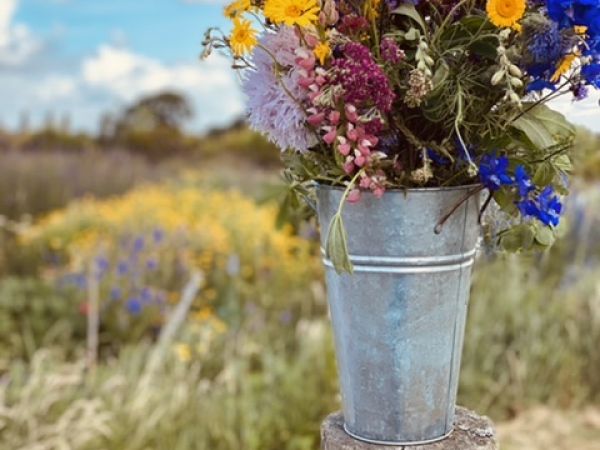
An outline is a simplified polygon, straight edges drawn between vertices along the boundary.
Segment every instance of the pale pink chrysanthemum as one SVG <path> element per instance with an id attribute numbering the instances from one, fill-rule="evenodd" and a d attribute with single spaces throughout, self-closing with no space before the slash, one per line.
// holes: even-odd
<path id="1" fill-rule="evenodd" d="M 299 69 L 296 65 L 296 50 L 301 47 L 301 42 L 293 29 L 288 27 L 282 27 L 278 32 L 266 32 L 260 39 L 260 45 L 267 49 L 270 54 L 259 47 L 255 50 L 253 61 L 255 69 L 248 72 L 244 80 L 242 88 L 248 99 L 249 122 L 252 128 L 264 134 L 281 149 L 294 149 L 302 152 L 306 151 L 317 144 L 317 138 L 314 134 L 306 125 L 306 115 L 302 107 L 298 103 L 306 102 L 307 90 L 299 85 L 300 74 Z M 272 56 L 278 61 L 276 66 Z"/>

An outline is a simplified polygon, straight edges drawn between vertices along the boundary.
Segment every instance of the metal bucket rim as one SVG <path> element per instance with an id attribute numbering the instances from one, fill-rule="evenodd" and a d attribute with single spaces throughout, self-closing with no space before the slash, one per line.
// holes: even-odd
<path id="1" fill-rule="evenodd" d="M 386 189 L 385 193 L 400 193 L 404 194 L 413 193 L 434 193 L 441 192 L 464 191 L 480 189 L 484 184 L 479 183 L 468 184 L 470 185 L 450 186 L 430 187 L 416 188 L 390 188 Z M 342 186 L 334 186 L 322 183 L 315 182 L 316 187 L 320 189 L 345 192 L 346 187 Z"/>

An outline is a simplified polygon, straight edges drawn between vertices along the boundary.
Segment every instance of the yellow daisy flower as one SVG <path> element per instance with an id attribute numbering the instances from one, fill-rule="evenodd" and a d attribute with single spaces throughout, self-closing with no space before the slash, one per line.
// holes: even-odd
<path id="1" fill-rule="evenodd" d="M 324 65 L 327 59 L 331 56 L 332 52 L 332 50 L 330 46 L 326 42 L 322 42 L 314 49 L 314 53 L 321 65 Z"/>
<path id="2" fill-rule="evenodd" d="M 555 83 L 559 81 L 561 77 L 569 72 L 574 62 L 578 56 L 575 54 L 570 54 L 565 56 L 558 66 L 555 72 L 550 81 L 553 83 Z"/>
<path id="3" fill-rule="evenodd" d="M 229 18 L 232 19 L 243 13 L 250 11 L 252 7 L 251 0 L 236 0 L 226 6 L 224 10 L 224 15 Z"/>
<path id="4" fill-rule="evenodd" d="M 489 20 L 498 27 L 514 27 L 524 15 L 526 10 L 526 0 L 488 0 L 486 8 Z"/>
<path id="5" fill-rule="evenodd" d="M 242 56 L 252 51 L 257 44 L 257 32 L 252 28 L 252 24 L 249 20 L 237 18 L 233 18 L 234 27 L 230 39 L 230 45 L 233 52 L 236 57 Z"/>
<path id="6" fill-rule="evenodd" d="M 307 28 L 316 23 L 320 12 L 320 7 L 317 0 L 266 0 L 264 8 L 265 17 L 277 25 L 284 24 L 288 26 L 293 26 L 297 25 L 304 28 Z"/>

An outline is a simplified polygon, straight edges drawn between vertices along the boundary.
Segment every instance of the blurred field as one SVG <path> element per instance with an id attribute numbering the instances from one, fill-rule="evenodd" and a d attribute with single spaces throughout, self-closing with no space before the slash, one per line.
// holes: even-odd
<path id="1" fill-rule="evenodd" d="M 0 145 L 0 223 L 0 449 L 223 450 L 317 450 L 321 418 L 339 406 L 337 380 L 314 222 L 300 229 L 292 222 L 277 228 L 277 151 L 238 123 L 228 130 L 216 130 L 204 137 L 190 137 L 178 131 L 159 128 L 112 131 L 98 138 L 55 133 L 3 134 Z M 600 235 L 598 137 L 582 132 L 579 139 L 578 178 L 569 208 L 567 237 L 546 255 L 495 257 L 484 253 L 477 264 L 463 365 L 461 403 L 494 417 L 507 450 L 600 449 L 599 403 L 600 399 Z M 156 132 L 176 143 L 171 154 L 160 154 Z M 190 281 L 203 277 L 199 289 Z"/>
<path id="2" fill-rule="evenodd" d="M 588 408 L 581 412 L 567 412 L 538 407 L 523 414 L 518 418 L 510 422 L 499 424 L 498 431 L 503 449 L 512 450 L 524 449 L 531 450 L 562 450 L 571 448 L 581 450 L 597 450 L 600 446 L 600 409 Z"/>

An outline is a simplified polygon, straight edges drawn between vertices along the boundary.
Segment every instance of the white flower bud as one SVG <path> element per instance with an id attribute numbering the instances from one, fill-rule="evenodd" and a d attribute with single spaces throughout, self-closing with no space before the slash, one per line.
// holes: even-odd
<path id="1" fill-rule="evenodd" d="M 493 76 L 491 80 L 491 84 L 495 86 L 499 84 L 503 79 L 505 75 L 505 71 L 503 70 L 498 70 Z"/>
<path id="2" fill-rule="evenodd" d="M 521 104 L 521 100 L 520 98 L 516 93 L 511 91 L 509 94 L 509 98 L 512 103 L 520 105 Z"/>
<path id="3" fill-rule="evenodd" d="M 523 87 L 523 83 L 520 79 L 515 77 L 511 77 L 510 81 L 512 86 L 516 88 L 521 88 Z"/>
<path id="4" fill-rule="evenodd" d="M 509 67 L 509 71 L 511 74 L 512 75 L 518 78 L 522 78 L 523 75 L 522 72 L 519 67 L 513 64 L 510 64 Z"/>

